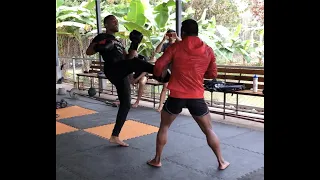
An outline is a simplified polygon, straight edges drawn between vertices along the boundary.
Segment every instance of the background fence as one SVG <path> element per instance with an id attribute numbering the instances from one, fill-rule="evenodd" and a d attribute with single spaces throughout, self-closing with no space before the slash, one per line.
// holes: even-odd
<path id="1" fill-rule="evenodd" d="M 85 71 L 89 71 L 92 60 L 98 61 L 100 59 L 88 58 L 64 57 L 60 57 L 60 62 L 64 64 L 64 67 L 62 71 L 62 74 L 65 79 L 65 83 L 75 84 L 73 83 L 77 81 L 76 73 L 82 73 Z M 258 113 L 264 113 L 264 97 L 259 97 L 244 95 L 239 95 L 239 108 L 245 110 L 249 112 Z M 215 107 L 222 108 L 223 104 L 223 93 L 217 92 L 213 92 L 212 98 L 213 102 L 212 106 Z M 234 109 L 236 102 L 236 96 L 231 94 L 227 94 L 226 99 L 227 97 L 227 102 L 226 107 L 230 109 Z M 152 86 L 145 86 L 143 97 L 147 98 L 151 98 Z M 83 82 L 85 87 L 89 88 L 91 83 L 90 78 L 86 77 L 80 77 L 80 81 Z M 246 68 L 263 69 L 263 67 L 234 66 L 228 66 L 220 65 L 217 67 L 229 67 Z M 109 81 L 105 80 L 106 82 L 106 87 L 103 88 L 111 92 L 112 85 Z M 211 100 L 211 93 L 205 90 L 205 98 L 209 103 Z M 159 99 L 159 95 L 162 89 L 162 85 L 158 88 L 155 88 L 156 98 Z M 96 77 L 94 80 L 94 85 L 97 89 L 99 86 L 99 81 Z M 112 89 L 115 90 L 115 88 Z"/>

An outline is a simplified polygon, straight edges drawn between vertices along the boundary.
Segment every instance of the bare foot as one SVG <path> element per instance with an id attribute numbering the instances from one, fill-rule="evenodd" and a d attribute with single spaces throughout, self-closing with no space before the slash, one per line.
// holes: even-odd
<path id="1" fill-rule="evenodd" d="M 120 102 L 118 101 L 114 101 L 112 104 L 113 107 L 118 107 L 120 104 Z"/>
<path id="2" fill-rule="evenodd" d="M 139 103 L 137 100 L 132 106 L 134 108 L 138 107 Z"/>
<path id="3" fill-rule="evenodd" d="M 161 167 L 162 165 L 160 161 L 158 162 L 157 163 L 155 159 L 151 159 L 153 160 L 150 160 L 146 163 L 149 165 L 153 167 Z"/>
<path id="4" fill-rule="evenodd" d="M 109 142 L 115 144 L 117 144 L 121 146 L 127 147 L 130 145 L 120 140 L 119 137 L 113 136 L 111 136 Z"/>
<path id="5" fill-rule="evenodd" d="M 225 160 L 223 164 L 222 162 L 219 166 L 219 170 L 223 170 L 227 168 L 230 164 L 230 163 L 226 161 Z"/>

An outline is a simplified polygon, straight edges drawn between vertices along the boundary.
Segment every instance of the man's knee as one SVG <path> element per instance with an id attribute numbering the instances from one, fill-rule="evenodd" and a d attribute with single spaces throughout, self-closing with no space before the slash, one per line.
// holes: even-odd
<path id="1" fill-rule="evenodd" d="M 131 95 L 129 95 L 129 96 L 125 102 L 125 104 L 124 102 L 125 107 L 130 109 L 131 107 Z"/>
<path id="2" fill-rule="evenodd" d="M 142 86 L 144 86 L 146 84 L 147 80 L 147 79 L 144 75 L 139 81 L 139 85 Z"/>
<path id="3" fill-rule="evenodd" d="M 163 85 L 163 89 L 167 90 L 168 83 L 164 83 Z"/>
<path id="4" fill-rule="evenodd" d="M 125 109 L 130 110 L 131 106 L 131 100 L 127 100 L 124 102 L 120 102 L 120 108 L 121 108 Z"/>
<path id="5" fill-rule="evenodd" d="M 128 109 L 126 108 L 130 109 L 131 107 L 131 92 L 130 88 L 126 87 L 122 87 L 124 88 L 124 91 L 120 92 L 122 93 L 120 97 L 119 95 L 120 104 L 120 108 L 124 108 Z"/>

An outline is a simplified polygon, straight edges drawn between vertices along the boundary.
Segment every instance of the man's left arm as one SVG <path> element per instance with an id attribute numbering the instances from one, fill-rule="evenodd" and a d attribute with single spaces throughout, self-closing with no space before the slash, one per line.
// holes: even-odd
<path id="1" fill-rule="evenodd" d="M 210 47 L 210 53 L 208 57 L 209 59 L 210 57 L 210 61 L 207 69 L 204 75 L 204 78 L 209 79 L 215 79 L 217 76 L 217 68 L 215 55 L 212 49 Z"/>
<path id="2" fill-rule="evenodd" d="M 129 54 L 124 48 L 123 52 L 125 59 L 131 59 L 137 56 L 137 51 L 135 51 L 131 50 L 131 52 L 129 49 Z M 132 82 L 134 81 L 133 73 L 132 73 L 128 75 L 129 81 Z"/>
<path id="3" fill-rule="evenodd" d="M 130 47 L 128 51 L 128 53 L 127 53 L 124 51 L 126 53 L 125 55 L 125 59 L 131 59 L 138 56 L 137 50 L 139 45 L 141 42 L 143 38 L 143 36 L 141 32 L 134 30 L 130 33 L 129 38 L 131 41 Z"/>
<path id="4" fill-rule="evenodd" d="M 141 43 L 143 36 L 139 31 L 134 30 L 130 33 L 129 38 L 131 40 L 131 44 L 129 49 L 128 52 L 128 54 L 124 48 L 123 52 L 125 59 L 133 59 L 133 58 L 138 56 L 137 50 L 140 43 Z M 129 79 L 130 82 L 134 81 L 133 74 L 134 73 L 132 73 L 128 75 Z"/>
<path id="5" fill-rule="evenodd" d="M 136 50 L 130 50 L 130 48 L 128 53 L 124 48 L 124 51 L 123 52 L 125 59 L 133 59 L 133 58 L 138 56 L 138 54 Z"/>
<path id="6" fill-rule="evenodd" d="M 183 41 L 182 40 L 176 33 L 175 31 L 173 34 L 177 42 L 178 41 L 179 43 L 179 41 Z"/>
<path id="7" fill-rule="evenodd" d="M 155 63 L 154 70 L 154 74 L 152 75 L 159 77 L 160 77 L 162 73 L 165 69 L 172 61 L 173 57 L 174 45 L 170 46 L 167 49 L 162 55 Z"/>

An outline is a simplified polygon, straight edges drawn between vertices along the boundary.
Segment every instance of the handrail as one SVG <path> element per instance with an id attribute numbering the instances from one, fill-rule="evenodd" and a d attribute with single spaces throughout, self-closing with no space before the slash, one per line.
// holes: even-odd
<path id="1" fill-rule="evenodd" d="M 217 67 L 221 68 L 219 67 L 230 68 L 236 68 L 251 69 L 264 69 L 264 67 L 260 66 L 241 66 L 227 65 L 217 65 Z"/>
<path id="2" fill-rule="evenodd" d="M 226 65 L 217 65 L 218 68 L 236 68 L 251 69 L 264 69 L 264 67 L 258 66 L 242 66 Z M 82 58 L 78 57 L 80 58 L 76 57 L 58 57 L 61 58 L 68 58 L 78 60 L 97 60 L 97 61 L 100 59 L 90 58 Z"/>

